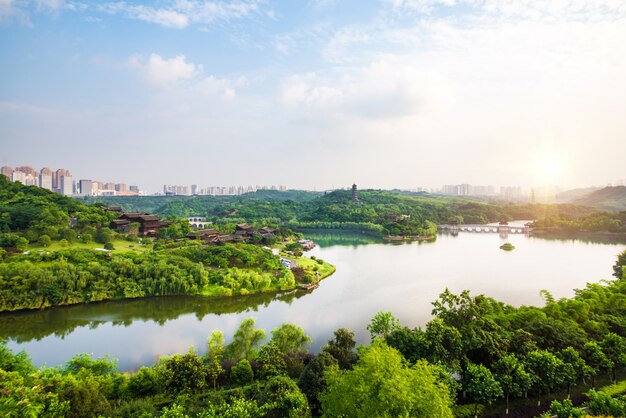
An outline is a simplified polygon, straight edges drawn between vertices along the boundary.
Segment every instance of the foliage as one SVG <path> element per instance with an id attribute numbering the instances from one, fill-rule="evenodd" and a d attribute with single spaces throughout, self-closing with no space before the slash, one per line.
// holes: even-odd
<path id="1" fill-rule="evenodd" d="M 587 403 L 590 413 L 594 415 L 600 416 L 604 415 L 617 417 L 626 416 L 626 400 L 612 397 L 605 392 L 592 390 L 588 392 L 589 402 Z"/>
<path id="2" fill-rule="evenodd" d="M 298 385 L 301 390 L 307 397 L 313 413 L 318 413 L 320 409 L 319 395 L 323 393 L 327 386 L 325 375 L 324 375 L 327 369 L 332 366 L 338 366 L 338 363 L 336 359 L 326 351 L 322 351 L 307 364 L 299 378 Z"/>
<path id="3" fill-rule="evenodd" d="M 385 338 L 400 326 L 399 321 L 393 316 L 391 312 L 379 312 L 375 314 L 375 315 L 367 326 L 367 330 L 371 333 L 372 342 L 376 338 Z"/>
<path id="4" fill-rule="evenodd" d="M 207 371 L 204 367 L 202 360 L 195 352 L 192 347 L 186 355 L 176 354 L 170 357 L 163 358 L 159 360 L 158 369 L 163 381 L 165 391 L 173 395 L 184 394 L 191 394 L 200 393 L 206 386 Z"/>
<path id="5" fill-rule="evenodd" d="M 254 318 L 248 318 L 243 320 L 234 335 L 233 340 L 226 348 L 226 355 L 229 359 L 236 360 L 244 359 L 249 360 L 255 357 L 257 348 L 261 342 L 265 337 L 265 331 L 260 329 L 255 329 L 255 322 Z"/>
<path id="6" fill-rule="evenodd" d="M 244 385 L 253 381 L 254 375 L 250 362 L 246 359 L 241 359 L 236 365 L 232 367 L 231 372 L 231 379 L 235 384 L 240 385 Z"/>
<path id="7" fill-rule="evenodd" d="M 206 355 L 207 367 L 207 373 L 213 382 L 214 390 L 217 385 L 217 379 L 224 371 L 221 363 L 224 352 L 224 340 L 223 333 L 220 331 L 214 330 L 208 340 L 208 350 Z"/>
<path id="8" fill-rule="evenodd" d="M 556 416 L 558 418 L 577 418 L 586 416 L 584 409 L 574 407 L 572 401 L 569 399 L 565 399 L 562 403 L 556 400 L 552 401 L 550 406 L 549 413 Z"/>
<path id="9" fill-rule="evenodd" d="M 343 369 L 347 369 L 352 367 L 356 360 L 356 356 L 354 350 L 356 343 L 354 339 L 354 332 L 351 331 L 345 328 L 340 328 L 334 332 L 334 339 L 329 341 L 322 349 L 327 352 L 337 360 L 339 368 Z"/>
<path id="10" fill-rule="evenodd" d="M 285 417 L 294 418 L 306 417 L 310 415 L 309 408 L 306 397 L 299 389 L 295 382 L 288 377 L 284 376 L 275 376 L 268 381 L 261 395 L 261 401 L 266 405 L 265 417 L 272 417 L 281 418 Z"/>
<path id="11" fill-rule="evenodd" d="M 438 382 L 431 366 L 422 361 L 410 367 L 397 350 L 388 346 L 378 338 L 368 347 L 361 347 L 358 361 L 352 370 L 342 371 L 336 367 L 330 367 L 325 375 L 329 386 L 321 397 L 322 410 L 325 416 L 333 417 L 346 416 L 361 417 L 384 416 L 410 417 L 452 416 L 447 387 L 443 384 Z"/>
<path id="12" fill-rule="evenodd" d="M 307 345 L 311 343 L 311 338 L 305 334 L 302 328 L 293 324 L 284 323 L 278 328 L 272 331 L 271 341 L 276 344 L 279 351 L 285 355 L 292 353 L 304 351 Z"/>

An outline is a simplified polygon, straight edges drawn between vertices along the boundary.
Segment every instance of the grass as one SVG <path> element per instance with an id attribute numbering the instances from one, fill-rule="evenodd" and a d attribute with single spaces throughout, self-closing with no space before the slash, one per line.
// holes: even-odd
<path id="1" fill-rule="evenodd" d="M 626 378 L 625 380 L 619 381 L 616 384 L 612 384 L 599 388 L 599 390 L 605 392 L 610 395 L 613 396 L 622 394 L 626 393 Z"/>
<path id="2" fill-rule="evenodd" d="M 38 246 L 32 246 L 27 250 L 39 250 L 56 251 L 73 248 L 74 249 L 95 249 L 102 248 L 105 246 L 101 243 L 93 242 L 88 243 L 76 242 L 72 243 L 66 246 L 62 246 L 59 241 L 53 241 L 48 247 Z M 111 242 L 114 248 L 113 253 L 117 253 L 134 251 L 139 252 L 145 252 L 149 247 L 144 246 L 137 242 L 131 242 L 124 240 L 116 239 Z"/>

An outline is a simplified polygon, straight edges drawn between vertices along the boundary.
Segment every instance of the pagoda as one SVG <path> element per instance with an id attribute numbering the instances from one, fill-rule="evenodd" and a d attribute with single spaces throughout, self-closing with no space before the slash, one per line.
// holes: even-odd
<path id="1" fill-rule="evenodd" d="M 351 200 L 356 203 L 360 202 L 358 195 L 357 185 L 353 183 L 352 188 L 352 193 Z"/>

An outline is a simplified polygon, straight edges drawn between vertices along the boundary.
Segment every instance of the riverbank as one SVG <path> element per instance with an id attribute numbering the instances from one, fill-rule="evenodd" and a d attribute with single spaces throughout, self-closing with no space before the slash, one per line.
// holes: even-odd
<path id="1" fill-rule="evenodd" d="M 336 268 L 322 260 L 314 260 L 294 254 L 294 268 L 285 268 L 281 263 L 277 250 L 244 243 L 203 246 L 194 241 L 187 241 L 181 246 L 156 250 L 140 246 L 110 251 L 99 248 L 85 248 L 79 245 L 57 250 L 33 250 L 7 257 L 0 265 L 0 312 L 31 310 L 113 300 L 135 299 L 144 297 L 181 295 L 220 296 L 248 295 L 258 293 L 296 290 L 300 285 L 316 282 L 331 275 Z"/>
<path id="2" fill-rule="evenodd" d="M 533 228 L 530 235 L 534 237 L 553 239 L 574 239 L 613 243 L 626 243 L 626 233 L 617 233 L 605 231 L 575 231 L 564 228 L 554 227 L 536 227 L 538 228 Z"/>

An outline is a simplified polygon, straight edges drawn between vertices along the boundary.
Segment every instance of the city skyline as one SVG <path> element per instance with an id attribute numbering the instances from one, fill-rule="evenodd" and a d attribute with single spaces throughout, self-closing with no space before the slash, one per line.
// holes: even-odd
<path id="1" fill-rule="evenodd" d="M 48 167 L 44 167 L 38 170 L 30 166 L 24 165 L 14 167 L 2 165 L 0 174 L 4 175 L 12 181 L 19 181 L 26 185 L 35 185 L 61 194 L 78 196 L 83 195 L 99 196 L 162 195 L 182 195 L 186 196 L 203 195 L 239 195 L 264 190 L 271 190 L 282 191 L 291 190 L 326 191 L 340 189 L 350 189 L 345 185 L 336 186 L 328 189 L 319 189 L 290 188 L 285 185 L 211 185 L 205 186 L 197 182 L 186 184 L 164 184 L 161 190 L 153 191 L 145 191 L 138 186 L 125 183 L 117 183 L 88 179 L 83 177 L 73 178 L 70 171 L 62 168 L 54 170 Z M 536 187 L 524 187 L 517 185 L 483 185 L 464 183 L 446 184 L 435 187 L 416 186 L 407 188 L 397 187 L 385 189 L 390 190 L 395 189 L 414 192 L 422 192 L 454 196 L 468 196 L 501 197 L 514 200 L 528 198 L 551 198 L 567 190 L 557 185 L 552 185 Z M 626 178 L 602 185 L 588 185 L 582 188 L 600 188 L 608 186 L 626 186 Z"/>
<path id="2" fill-rule="evenodd" d="M 564 2 L 444 0 L 314 1 L 303 3 L 280 1 L 190 1 L 81 3 L 72 1 L 8 2 L 0 4 L 0 52 L 4 58 L 0 74 L 0 165 L 16 165 L 25 160 L 36 166 L 70 166 L 88 178 L 133 179 L 149 192 L 159 191 L 163 184 L 288 184 L 290 188 L 325 190 L 356 181 L 364 187 L 380 188 L 440 187 L 445 184 L 501 184 L 534 187 L 553 185 L 569 188 L 611 184 L 624 177 L 626 78 L 626 5 L 608 0 Z"/>

